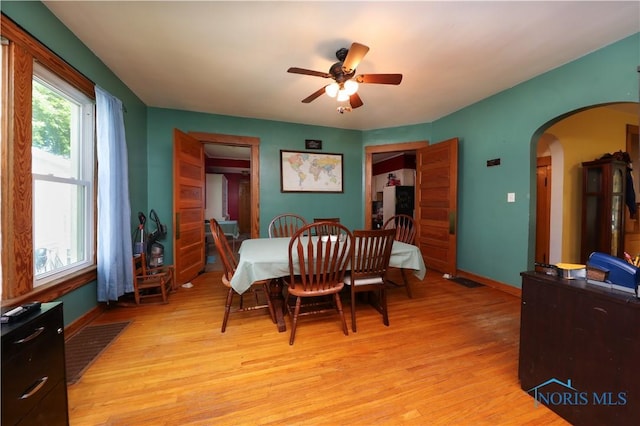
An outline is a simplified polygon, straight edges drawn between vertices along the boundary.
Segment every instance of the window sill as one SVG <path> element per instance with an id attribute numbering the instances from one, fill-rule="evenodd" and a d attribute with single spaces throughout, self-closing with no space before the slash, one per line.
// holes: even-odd
<path id="1" fill-rule="evenodd" d="M 58 299 L 63 296 L 97 279 L 97 268 L 95 265 L 66 276 L 57 280 L 52 281 L 44 285 L 35 288 L 31 291 L 25 294 L 12 299 L 2 300 L 1 306 L 12 306 L 19 305 L 26 302 L 33 301 L 47 302 Z"/>

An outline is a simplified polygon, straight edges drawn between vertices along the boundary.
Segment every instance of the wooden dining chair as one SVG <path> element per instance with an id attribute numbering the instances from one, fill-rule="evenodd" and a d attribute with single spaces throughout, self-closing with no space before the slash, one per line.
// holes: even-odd
<path id="1" fill-rule="evenodd" d="M 287 237 L 291 237 L 298 229 L 307 224 L 306 220 L 302 217 L 296 214 L 290 213 L 286 213 L 275 216 L 270 223 L 268 228 L 269 238 Z"/>
<path id="2" fill-rule="evenodd" d="M 228 289 L 223 320 L 221 328 L 222 333 L 226 332 L 226 327 L 231 311 L 234 295 L 238 294 L 240 298 L 239 306 L 234 312 L 250 311 L 260 309 L 268 309 L 271 318 L 274 323 L 276 322 L 275 313 L 271 301 L 267 281 L 258 281 L 252 284 L 249 290 L 254 297 L 254 304 L 250 306 L 244 306 L 244 294 L 239 294 L 232 288 L 230 282 L 236 270 L 238 263 L 234 253 L 229 245 L 228 241 L 222 229 L 217 221 L 213 217 L 210 221 L 210 229 L 219 255 L 223 266 L 222 282 Z M 264 298 L 264 302 L 260 300 L 261 293 Z"/>
<path id="3" fill-rule="evenodd" d="M 316 231 L 320 233 L 315 235 L 330 235 L 339 233 L 338 228 L 334 228 L 334 224 L 340 224 L 340 218 L 314 218 L 314 223 L 323 222 L 330 222 L 320 227 L 316 227 Z"/>
<path id="4" fill-rule="evenodd" d="M 334 224 L 339 233 L 331 235 L 317 236 L 318 227 L 325 225 L 329 222 L 318 222 L 305 225 L 296 232 L 289 243 L 289 267 L 290 275 L 284 279 L 288 289 L 286 305 L 292 324 L 289 345 L 294 343 L 299 317 L 307 315 L 337 311 L 340 317 L 344 334 L 348 336 L 348 332 L 341 301 L 340 292 L 344 287 L 344 276 L 352 255 L 353 247 L 353 235 L 344 225 Z M 303 305 L 302 299 L 307 299 Z"/>
<path id="5" fill-rule="evenodd" d="M 340 218 L 314 218 L 313 222 L 333 222 L 340 223 Z"/>
<path id="6" fill-rule="evenodd" d="M 415 245 L 415 242 L 417 230 L 413 217 L 405 214 L 400 214 L 390 217 L 384 224 L 382 229 L 395 229 L 396 233 L 395 240 L 408 244 Z M 399 284 L 388 279 L 388 282 L 398 287 L 405 287 L 408 297 L 412 298 L 411 288 L 405 272 L 404 268 L 400 268 L 403 283 Z"/>
<path id="7" fill-rule="evenodd" d="M 133 268 L 133 283 L 135 304 L 139 305 L 144 301 L 153 300 L 157 303 L 168 303 L 168 295 L 172 288 L 174 276 L 173 267 L 169 265 L 160 267 L 150 268 L 147 262 L 146 254 L 143 252 L 139 254 L 132 257 Z"/>
<path id="8" fill-rule="evenodd" d="M 345 277 L 345 284 L 350 288 L 352 331 L 356 333 L 356 294 L 366 292 L 370 303 L 381 315 L 385 326 L 389 326 L 385 281 L 395 234 L 395 230 L 391 229 L 381 230 L 353 230 L 355 245 L 352 256 L 350 270 Z"/>

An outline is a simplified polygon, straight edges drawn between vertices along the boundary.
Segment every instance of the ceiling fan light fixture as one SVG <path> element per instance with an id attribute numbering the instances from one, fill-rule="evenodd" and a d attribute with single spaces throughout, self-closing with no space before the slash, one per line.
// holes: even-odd
<path id="1" fill-rule="evenodd" d="M 326 84 L 302 100 L 302 103 L 309 103 L 326 93 L 329 97 L 336 98 L 338 102 L 348 102 L 351 108 L 355 109 L 360 107 L 364 104 L 358 93 L 359 84 L 374 84 L 397 85 L 401 83 L 402 79 L 402 74 L 364 74 L 356 75 L 356 69 L 365 55 L 369 51 L 369 47 L 353 41 L 350 48 L 341 48 L 335 53 L 338 61 L 331 66 L 328 72 L 323 72 L 295 67 L 290 67 L 287 72 L 295 74 L 300 74 L 334 80 L 330 84 Z"/>
<path id="2" fill-rule="evenodd" d="M 352 95 L 356 93 L 358 89 L 358 83 L 355 81 L 351 80 L 347 80 L 344 84 L 344 89 L 348 96 Z"/>
<path id="3" fill-rule="evenodd" d="M 326 94 L 331 97 L 336 97 L 336 96 L 338 93 L 340 88 L 338 84 L 334 82 L 326 86 L 325 89 Z"/>

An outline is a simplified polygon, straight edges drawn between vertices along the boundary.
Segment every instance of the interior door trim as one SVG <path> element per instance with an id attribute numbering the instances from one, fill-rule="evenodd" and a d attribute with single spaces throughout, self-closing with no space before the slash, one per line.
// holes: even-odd
<path id="1" fill-rule="evenodd" d="M 365 168 L 364 172 L 365 178 L 364 188 L 365 196 L 365 203 L 363 229 L 371 229 L 372 205 L 371 189 L 373 176 L 372 163 L 372 155 L 375 153 L 382 153 L 400 151 L 408 151 L 417 150 L 429 146 L 429 141 L 423 140 L 424 141 L 419 141 L 399 143 L 394 143 L 382 145 L 365 146 Z"/>
<path id="2" fill-rule="evenodd" d="M 251 238 L 258 238 L 260 234 L 260 224 L 259 220 L 260 214 L 259 210 L 260 202 L 259 176 L 260 176 L 259 152 L 260 138 L 256 137 L 223 134 L 203 132 L 187 132 L 190 136 L 204 143 L 213 143 L 249 147 L 251 151 L 250 168 L 251 211 L 250 215 L 251 227 Z"/>

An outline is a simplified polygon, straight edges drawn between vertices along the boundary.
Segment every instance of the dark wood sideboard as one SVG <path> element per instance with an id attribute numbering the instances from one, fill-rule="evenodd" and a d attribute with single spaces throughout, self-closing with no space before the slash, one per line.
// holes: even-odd
<path id="1" fill-rule="evenodd" d="M 22 424 L 27 425 L 45 425 L 49 426 L 68 425 L 67 389 L 66 385 L 63 311 L 61 302 L 42 303 L 40 310 L 19 321 L 9 324 L 3 324 L 1 328 L 2 367 L 1 424 L 6 425 Z"/>
<path id="2" fill-rule="evenodd" d="M 518 374 L 522 389 L 533 397 L 532 410 L 537 403 L 544 404 L 574 425 L 625 425 L 638 424 L 640 417 L 640 300 L 633 295 L 588 284 L 585 280 L 569 280 L 534 272 L 523 272 L 522 277 L 522 291 L 519 369 Z"/>

